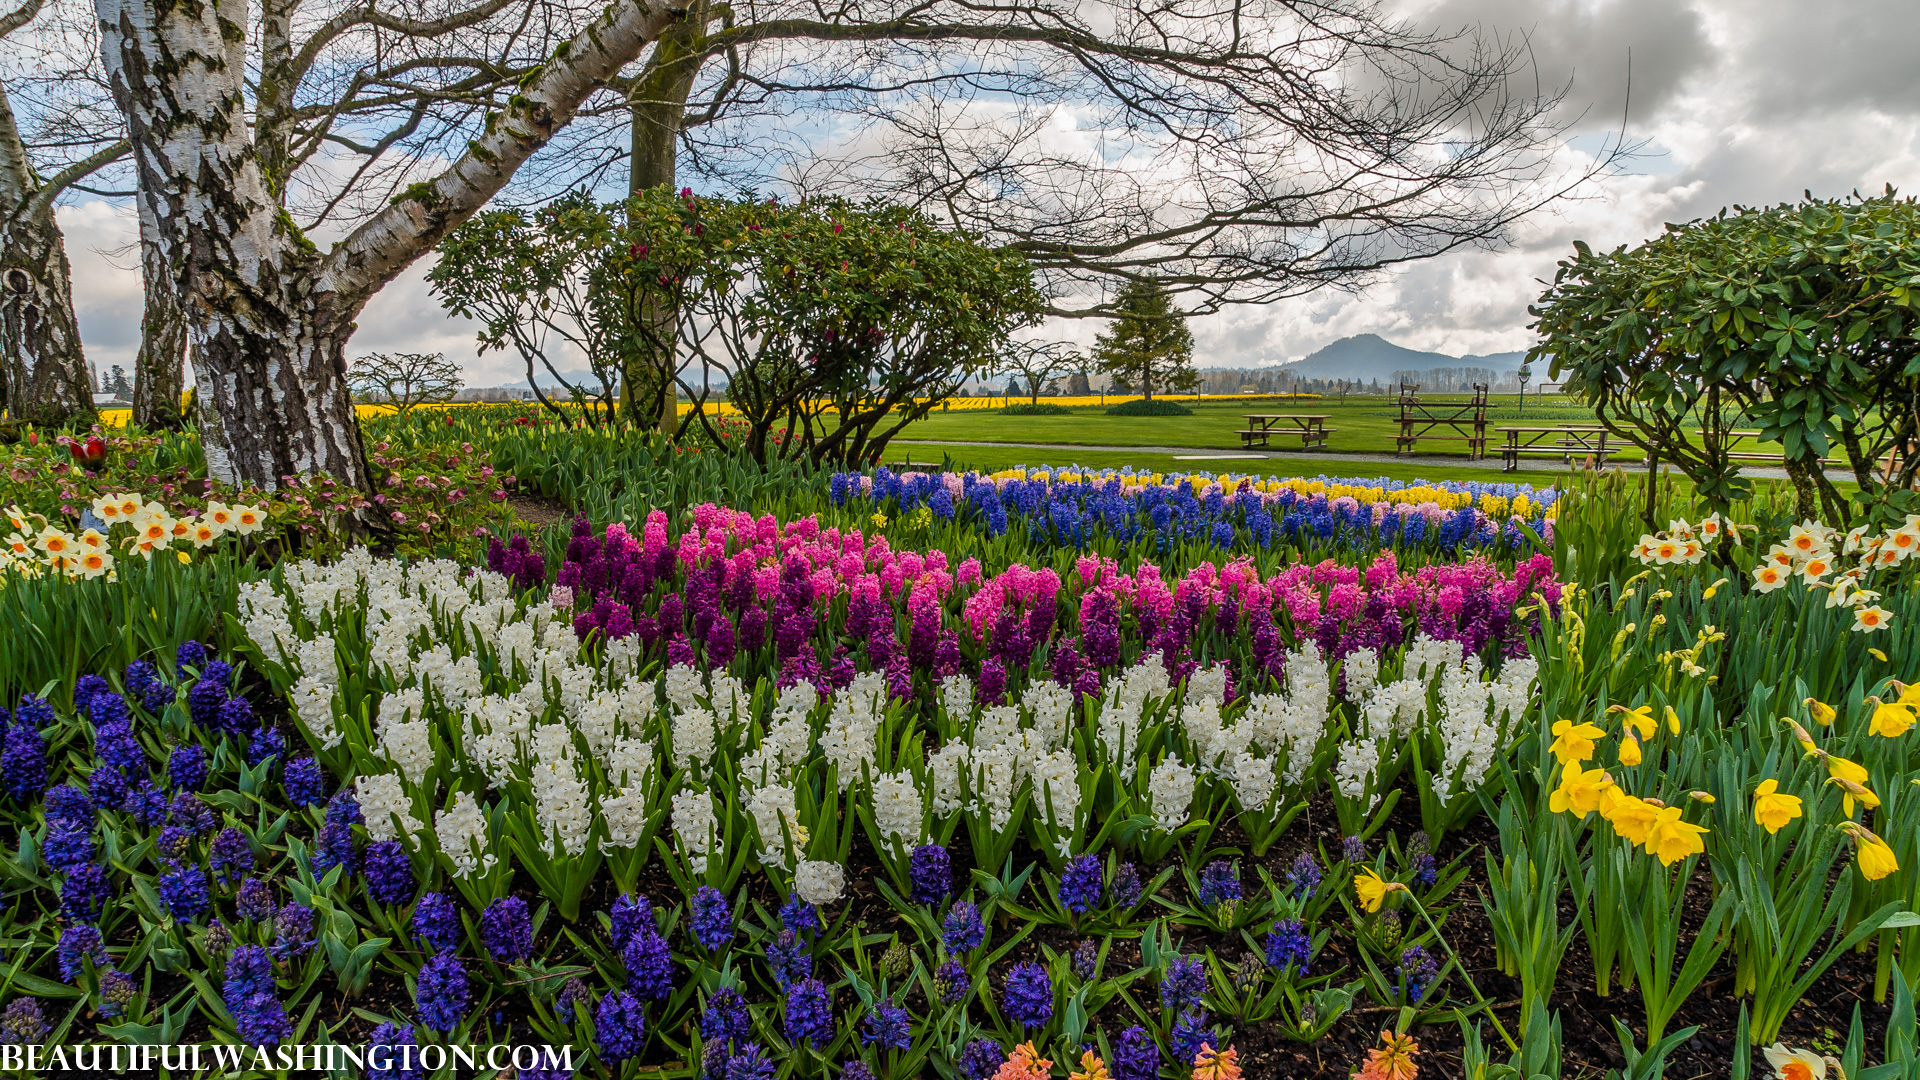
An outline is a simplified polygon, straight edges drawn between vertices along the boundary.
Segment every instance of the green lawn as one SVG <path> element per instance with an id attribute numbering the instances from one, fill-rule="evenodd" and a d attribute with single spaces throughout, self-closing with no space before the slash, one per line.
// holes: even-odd
<path id="1" fill-rule="evenodd" d="M 1247 473 L 1280 477 L 1327 475 L 1363 479 L 1385 478 L 1404 481 L 1433 480 L 1462 480 L 1486 482 L 1524 482 L 1540 488 L 1555 484 L 1559 474 L 1541 471 L 1506 474 L 1494 469 L 1409 463 L 1381 463 L 1334 458 L 1301 460 L 1180 460 L 1184 455 L 1130 451 L 1094 450 L 1052 451 L 1032 448 L 961 445 L 908 445 L 891 443 L 885 458 L 892 464 L 906 463 L 931 469 L 946 464 L 953 469 L 991 472 L 1018 466 L 1084 466 L 1098 468 L 1131 467 L 1159 472 Z"/>

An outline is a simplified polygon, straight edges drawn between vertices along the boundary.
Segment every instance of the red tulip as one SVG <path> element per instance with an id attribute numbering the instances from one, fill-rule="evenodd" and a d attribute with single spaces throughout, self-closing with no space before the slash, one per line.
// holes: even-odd
<path id="1" fill-rule="evenodd" d="M 77 440 L 68 445 L 71 455 L 75 461 L 83 465 L 98 465 L 106 460 L 106 443 L 98 436 L 90 436 L 82 442 Z"/>

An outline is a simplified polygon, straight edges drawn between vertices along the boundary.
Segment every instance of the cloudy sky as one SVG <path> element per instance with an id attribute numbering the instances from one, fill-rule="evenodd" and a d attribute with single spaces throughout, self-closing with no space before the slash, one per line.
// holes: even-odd
<path id="1" fill-rule="evenodd" d="M 1920 4 L 1902 0 L 1401 0 L 1407 14 L 1434 27 L 1476 27 L 1484 33 L 1524 36 L 1547 84 L 1570 81 L 1568 120 L 1577 121 L 1562 155 L 1573 169 L 1619 130 L 1624 107 L 1627 137 L 1646 142 L 1646 152 L 1585 194 L 1521 225 L 1506 250 L 1453 255 L 1406 271 L 1358 295 L 1330 293 L 1275 305 L 1234 309 L 1196 322 L 1197 358 L 1205 365 L 1256 365 L 1298 358 L 1340 337 L 1370 331 L 1407 346 L 1461 355 L 1526 347 L 1526 306 L 1576 238 L 1601 248 L 1644 240 L 1670 222 L 1705 216 L 1731 204 L 1758 204 L 1882 189 L 1920 190 L 1920 68 L 1911 50 L 1920 37 Z M 93 201 L 62 209 L 84 339 L 98 368 L 129 362 L 138 342 L 140 291 L 132 218 L 108 204 Z M 398 349 L 445 352 L 469 365 L 469 385 L 492 385 L 521 378 L 517 363 L 497 354 L 475 358 L 472 328 L 443 316 L 416 267 L 376 297 L 361 319 L 352 352 Z M 1065 326 L 1060 335 L 1090 341 L 1098 325 Z"/>

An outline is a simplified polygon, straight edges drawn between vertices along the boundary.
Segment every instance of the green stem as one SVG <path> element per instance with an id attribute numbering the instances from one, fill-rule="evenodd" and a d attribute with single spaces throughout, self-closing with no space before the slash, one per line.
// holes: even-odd
<path id="1" fill-rule="evenodd" d="M 1477 1005 L 1483 1005 L 1501 1038 L 1510 1050 L 1516 1054 L 1520 1052 L 1520 1047 L 1504 1028 L 1493 1009 L 1491 1003 L 1481 994 L 1466 967 L 1450 943 L 1440 931 L 1423 905 L 1411 890 L 1407 890 L 1407 895 L 1430 929 L 1445 948 L 1472 992 Z"/>

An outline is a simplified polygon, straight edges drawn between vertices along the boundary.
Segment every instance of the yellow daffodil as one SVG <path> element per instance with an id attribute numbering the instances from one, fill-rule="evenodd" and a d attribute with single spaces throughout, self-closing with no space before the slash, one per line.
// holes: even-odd
<path id="1" fill-rule="evenodd" d="M 1895 681 L 1891 684 L 1900 691 L 1899 703 L 1920 708 L 1920 684 L 1906 684 Z"/>
<path id="2" fill-rule="evenodd" d="M 1803 727 L 1790 717 L 1782 717 L 1781 722 L 1789 726 L 1804 752 L 1809 755 L 1820 753 L 1811 736 Z"/>
<path id="3" fill-rule="evenodd" d="M 1756 788 L 1754 800 L 1754 819 L 1771 834 L 1775 834 L 1788 823 L 1802 815 L 1802 800 L 1796 796 L 1778 793 L 1778 782 L 1773 778 L 1767 778 Z"/>
<path id="4" fill-rule="evenodd" d="M 1603 796 L 1599 811 L 1620 836 L 1637 845 L 1645 845 L 1651 827 L 1662 806 L 1658 801 L 1633 797 L 1614 788 Z"/>
<path id="5" fill-rule="evenodd" d="M 1670 733 L 1676 736 L 1680 734 L 1681 724 L 1678 714 L 1671 706 L 1667 706 L 1664 711 L 1664 716 Z"/>
<path id="6" fill-rule="evenodd" d="M 1384 880 L 1370 868 L 1354 877 L 1354 888 L 1365 910 L 1370 913 L 1379 911 L 1387 894 L 1397 891 L 1404 892 L 1409 891 L 1406 886 L 1398 882 Z"/>
<path id="7" fill-rule="evenodd" d="M 1877 881 L 1897 871 L 1899 867 L 1894 852 L 1885 841 L 1863 826 L 1855 822 L 1841 822 L 1838 827 L 1853 839 L 1856 850 L 1856 864 L 1864 878 L 1870 881 Z"/>
<path id="8" fill-rule="evenodd" d="M 1809 697 L 1803 702 L 1808 709 L 1811 717 L 1819 724 L 1823 726 L 1831 725 L 1837 714 L 1833 708 L 1815 698 Z"/>
<path id="9" fill-rule="evenodd" d="M 1573 812 L 1583 818 L 1589 813 L 1599 809 L 1604 793 L 1613 787 L 1613 780 L 1604 770 L 1597 768 L 1583 771 L 1577 762 L 1564 767 L 1561 786 L 1550 794 L 1549 807 L 1554 813 Z"/>
<path id="10" fill-rule="evenodd" d="M 1694 790 L 1689 793 L 1689 798 L 1694 801 L 1702 803 L 1706 805 L 1713 805 L 1717 802 L 1717 798 L 1710 792 L 1702 790 Z"/>
<path id="11" fill-rule="evenodd" d="M 1630 729 L 1622 732 L 1620 744 L 1618 748 L 1618 761 L 1623 766 L 1629 767 L 1639 765 L 1643 759 L 1640 744 Z"/>
<path id="12" fill-rule="evenodd" d="M 1584 722 L 1577 724 L 1570 720 L 1556 721 L 1551 730 L 1556 737 L 1549 749 L 1559 760 L 1563 766 L 1576 762 L 1588 760 L 1593 756 L 1595 740 L 1605 737 L 1605 731 L 1594 724 Z"/>
<path id="13" fill-rule="evenodd" d="M 1855 801 L 1869 809 L 1877 808 L 1880 804 L 1879 797 L 1863 784 L 1849 779 L 1835 776 L 1830 778 L 1828 782 L 1843 788 L 1843 812 L 1849 817 L 1853 814 Z"/>
<path id="14" fill-rule="evenodd" d="M 1610 707 L 1609 712 L 1623 713 L 1623 722 L 1637 730 L 1641 738 L 1651 738 L 1658 731 L 1658 724 L 1653 715 L 1654 705 L 1646 704 L 1631 709 L 1617 705 Z"/>
<path id="15" fill-rule="evenodd" d="M 1867 782 L 1870 774 L 1866 768 L 1849 760 L 1822 753 L 1821 756 L 1831 777 L 1863 785 Z"/>
<path id="16" fill-rule="evenodd" d="M 1883 663 L 1890 662 L 1888 656 L 1881 650 L 1877 648 L 1869 648 L 1867 652 Z"/>
<path id="17" fill-rule="evenodd" d="M 1710 831 L 1705 827 L 1694 825 L 1681 819 L 1682 807 L 1666 807 L 1658 810 L 1643 846 L 1666 866 L 1704 851 L 1704 845 L 1700 837 Z"/>
<path id="18" fill-rule="evenodd" d="M 1885 702 L 1876 697 L 1868 697 L 1867 701 L 1874 703 L 1875 707 L 1870 720 L 1869 733 L 1888 738 L 1896 738 L 1903 735 L 1912 727 L 1916 720 L 1914 707 L 1900 702 Z"/>
<path id="19" fill-rule="evenodd" d="M 1827 1066 L 1823 1059 L 1810 1050 L 1798 1048 L 1789 1048 L 1785 1044 L 1777 1042 L 1762 1051 L 1767 1061 L 1774 1070 L 1775 1080 L 1826 1080 Z"/>

